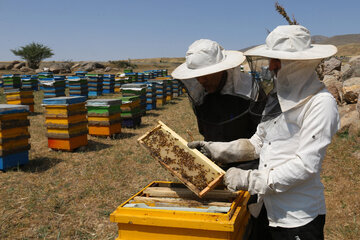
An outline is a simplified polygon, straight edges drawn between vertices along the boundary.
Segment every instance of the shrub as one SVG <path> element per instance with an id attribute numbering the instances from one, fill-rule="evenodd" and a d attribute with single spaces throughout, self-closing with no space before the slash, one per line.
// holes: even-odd
<path id="1" fill-rule="evenodd" d="M 11 49 L 12 53 L 17 56 L 19 56 L 23 59 L 27 61 L 28 67 L 33 68 L 31 69 L 36 69 L 39 67 L 40 63 L 43 59 L 49 58 L 54 55 L 54 54 L 50 48 L 42 44 L 33 42 L 25 46 L 23 46 L 18 49 Z"/>

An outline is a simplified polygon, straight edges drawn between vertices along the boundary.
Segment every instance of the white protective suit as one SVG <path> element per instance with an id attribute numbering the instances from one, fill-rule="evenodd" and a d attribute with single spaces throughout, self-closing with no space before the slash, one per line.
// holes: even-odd
<path id="1" fill-rule="evenodd" d="M 320 180 L 321 165 L 324 158 L 326 149 L 339 127 L 339 118 L 336 101 L 317 77 L 315 69 L 320 60 L 294 61 L 281 60 L 281 68 L 277 75 L 276 89 L 282 113 L 276 117 L 259 124 L 256 133 L 249 139 L 256 151 L 256 155 L 260 157 L 259 170 L 253 170 L 229 169 L 225 177 L 225 182 L 230 190 L 247 190 L 252 194 L 258 194 L 259 198 L 258 204 L 248 206 L 254 216 L 258 215 L 261 209 L 262 203 L 264 203 L 267 211 L 270 227 L 298 227 L 307 224 L 320 214 L 326 214 L 323 186 Z M 268 109 L 266 105 L 264 112 Z M 229 147 L 224 150 L 229 151 Z"/>

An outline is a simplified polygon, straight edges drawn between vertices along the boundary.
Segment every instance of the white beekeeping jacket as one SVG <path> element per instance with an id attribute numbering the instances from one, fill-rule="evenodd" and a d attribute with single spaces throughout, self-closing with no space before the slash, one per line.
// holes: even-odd
<path id="1" fill-rule="evenodd" d="M 258 125 L 257 131 L 250 140 L 260 158 L 259 170 L 253 172 L 257 176 L 252 178 L 254 182 L 250 184 L 249 191 L 253 194 L 257 193 L 266 206 L 270 227 L 297 227 L 302 226 L 313 220 L 317 215 L 326 213 L 323 186 L 320 180 L 321 165 L 324 158 L 326 149 L 339 127 L 339 118 L 336 101 L 317 78 L 315 71 L 317 61 L 282 61 L 282 67 L 278 74 L 276 87 L 279 101 L 282 111 L 280 115 Z M 256 186 L 266 186 L 257 189 Z"/>

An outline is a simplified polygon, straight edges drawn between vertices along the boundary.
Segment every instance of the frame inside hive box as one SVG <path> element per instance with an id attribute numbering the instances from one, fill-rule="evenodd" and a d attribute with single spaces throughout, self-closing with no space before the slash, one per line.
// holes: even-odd
<path id="1" fill-rule="evenodd" d="M 191 149 L 187 147 L 187 142 L 181 137 L 159 120 L 159 125 L 138 139 L 138 142 L 148 150 L 149 150 L 151 155 L 156 159 L 167 169 L 182 182 L 192 191 L 198 196 L 202 197 L 219 183 L 221 182 L 225 173 L 222 169 L 196 149 Z"/>

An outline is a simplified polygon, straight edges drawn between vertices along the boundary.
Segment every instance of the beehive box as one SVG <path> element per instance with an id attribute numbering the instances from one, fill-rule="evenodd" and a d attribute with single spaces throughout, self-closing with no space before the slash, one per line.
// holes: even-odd
<path id="1" fill-rule="evenodd" d="M 69 151 L 72 151 L 82 146 L 86 146 L 88 143 L 87 139 L 88 129 L 88 124 L 87 122 L 85 105 L 86 97 L 84 96 L 74 96 L 72 97 L 61 97 L 44 99 L 43 101 L 45 109 L 45 120 L 47 128 L 48 146 L 53 149 Z"/>
<path id="2" fill-rule="evenodd" d="M 202 197 L 219 183 L 221 182 L 225 172 L 219 167 L 196 149 L 191 149 L 187 147 L 187 142 L 163 123 L 159 120 L 159 125 L 138 139 L 138 142 L 148 150 L 150 151 L 151 155 L 155 158 L 167 169 L 187 186 L 193 192 L 200 197 Z"/>
<path id="3" fill-rule="evenodd" d="M 121 132 L 121 117 L 120 113 L 121 111 L 120 107 L 123 102 L 119 99 L 96 99 L 94 100 L 88 100 L 87 102 L 88 116 L 89 134 L 97 136 L 111 136 L 117 134 Z"/>
<path id="4" fill-rule="evenodd" d="M 29 106 L 29 108 L 30 112 L 34 112 L 34 99 L 33 90 L 13 89 L 5 89 L 4 92 L 6 96 L 7 104 L 21 105 L 25 105 Z"/>
<path id="5" fill-rule="evenodd" d="M 0 170 L 4 171 L 9 168 L 14 167 L 25 164 L 29 161 L 28 155 L 28 151 L 30 148 L 30 144 L 28 140 L 30 137 L 28 127 L 30 123 L 28 119 L 29 111 L 27 106 L 21 105 L 16 105 L 0 104 Z"/>
<path id="6" fill-rule="evenodd" d="M 247 225 L 249 217 L 249 213 L 245 207 L 250 196 L 248 192 L 241 191 L 234 193 L 219 187 L 213 190 L 201 200 L 181 183 L 175 183 L 159 181 L 154 181 L 118 207 L 110 216 L 110 221 L 118 224 L 118 231 L 119 235 L 117 240 L 182 240 L 235 240 L 246 239 L 247 235 Z"/>

